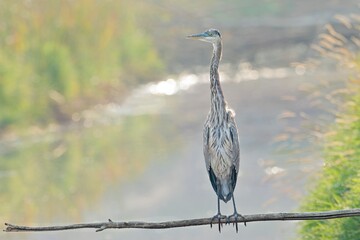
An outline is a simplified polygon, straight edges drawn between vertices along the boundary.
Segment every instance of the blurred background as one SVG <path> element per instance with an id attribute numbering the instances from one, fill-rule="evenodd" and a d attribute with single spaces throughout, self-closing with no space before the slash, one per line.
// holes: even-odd
<path id="1" fill-rule="evenodd" d="M 54 225 L 84 222 L 121 221 L 161 221 L 214 216 L 216 209 L 216 196 L 208 179 L 202 154 L 202 126 L 210 106 L 208 71 L 212 45 L 186 39 L 187 35 L 213 28 L 220 29 L 223 38 L 224 50 L 220 71 L 225 97 L 235 112 L 240 135 L 241 158 L 239 179 L 235 195 L 240 213 L 247 214 L 309 210 L 326 210 L 359 207 L 360 173 L 359 72 L 360 21 L 358 0 L 321 0 L 317 1 L 271 0 L 212 1 L 118 0 L 0 0 L 0 223 L 7 222 L 22 225 Z M 163 230 L 108 230 L 95 234 L 92 230 L 40 233 L 0 233 L 0 239 L 140 239 L 209 239 L 238 238 L 259 240 L 266 239 L 340 239 L 335 236 L 348 236 L 342 239 L 359 239 L 359 218 L 331 221 L 331 228 L 324 221 L 301 225 L 295 222 L 273 222 L 249 223 L 247 227 L 241 226 L 237 235 L 233 226 L 226 226 L 221 234 L 208 226 Z M 222 204 L 223 214 L 232 214 L 232 207 Z"/>

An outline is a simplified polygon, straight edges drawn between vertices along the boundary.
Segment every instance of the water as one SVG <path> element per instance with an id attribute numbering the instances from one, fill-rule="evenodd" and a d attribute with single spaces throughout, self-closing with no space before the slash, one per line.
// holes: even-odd
<path id="1" fill-rule="evenodd" d="M 202 154 L 202 126 L 209 108 L 209 85 L 206 73 L 200 74 L 184 74 L 174 79 L 168 79 L 162 82 L 139 87 L 122 105 L 112 104 L 97 106 L 72 117 L 78 123 L 63 129 L 59 128 L 27 139 L 17 139 L 1 143 L 0 168 L 0 221 L 23 225 L 54 225 L 84 222 L 115 221 L 158 221 L 210 217 L 216 212 L 216 197 L 208 179 Z M 241 159 L 239 179 L 235 195 L 239 211 L 244 214 L 275 212 L 287 212 L 296 210 L 304 190 L 304 168 L 309 167 L 317 169 L 321 164 L 320 160 L 307 163 L 288 163 L 293 159 L 291 155 L 279 155 L 275 153 L 274 138 L 285 130 L 279 116 L 284 110 L 305 111 L 309 108 L 309 102 L 297 88 L 304 83 L 318 80 L 319 74 L 308 74 L 302 69 L 253 69 L 244 63 L 233 72 L 222 72 L 224 93 L 230 106 L 237 112 L 236 118 L 239 128 L 241 148 Z M 96 234 L 92 229 L 62 232 L 36 233 L 1 233 L 0 239 L 142 239 L 218 239 L 223 237 L 249 239 L 292 239 L 295 235 L 295 222 L 266 222 L 260 223 L 249 223 L 247 227 L 240 226 L 238 235 L 232 226 L 226 226 L 221 234 L 207 226 L 165 230 L 107 230 Z M 223 214 L 232 214 L 231 204 L 222 204 Z M 292 96 L 297 101 L 283 101 L 284 97 Z M 301 123 L 294 121 L 295 126 Z"/>

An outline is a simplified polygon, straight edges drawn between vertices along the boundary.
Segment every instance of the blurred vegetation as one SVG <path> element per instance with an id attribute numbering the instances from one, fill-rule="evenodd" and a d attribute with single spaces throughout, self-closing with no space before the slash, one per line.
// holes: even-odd
<path id="1" fill-rule="evenodd" d="M 24 141 L 12 146 L 6 146 L 0 157 L 0 176 L 1 180 L 0 189 L 0 209 L 2 222 L 9 221 L 27 223 L 52 221 L 58 219 L 63 219 L 71 221 L 80 220 L 85 211 L 93 207 L 100 199 L 106 191 L 123 183 L 139 176 L 153 159 L 161 160 L 166 158 L 167 153 L 172 152 L 177 145 L 176 140 L 168 142 L 170 135 L 174 138 L 172 124 L 167 120 L 160 122 L 158 116 L 145 116 L 127 117 L 115 124 L 75 129 L 58 134 L 58 132 L 29 141 Z"/>
<path id="2" fill-rule="evenodd" d="M 243 17 L 262 17 L 277 16 L 285 14 L 292 2 L 288 0 L 271 0 L 273 1 L 265 0 L 256 0 L 258 1 L 246 0 L 239 1 L 235 0 L 229 0 L 225 2 L 213 1 L 215 5 L 214 9 L 216 17 L 220 20 L 225 21 L 230 21 L 230 17 L 235 17 L 236 15 L 240 15 Z M 224 8 L 229 11 L 223 12 L 225 11 L 216 11 L 219 5 L 231 6 L 231 8 Z M 234 15 L 229 17 L 229 14 Z"/>
<path id="3" fill-rule="evenodd" d="M 337 89 L 326 97 L 338 106 L 338 111 L 335 117 L 335 122 L 324 135 L 324 166 L 320 175 L 310 193 L 303 201 L 302 210 L 307 211 L 322 211 L 339 209 L 360 208 L 360 98 L 360 39 L 356 37 L 347 39 L 339 33 L 331 26 L 327 26 L 328 33 L 321 35 L 321 39 L 319 44 L 316 48 L 323 55 L 336 59 L 343 67 L 347 67 L 353 69 L 352 75 L 345 85 L 345 89 Z M 300 233 L 301 239 L 328 240 L 328 239 L 349 240 L 359 239 L 360 233 L 360 217 L 338 219 L 330 220 L 308 221 L 301 223 Z M 352 23 L 348 18 L 342 16 L 337 18 L 348 28 L 359 32 L 359 22 Z M 351 41 L 356 48 L 345 47 Z M 354 19 L 360 19 L 353 15 Z"/>
<path id="4" fill-rule="evenodd" d="M 95 102 L 100 102 L 108 98 L 116 97 L 120 98 L 128 88 L 136 84 L 156 79 L 163 70 L 163 65 L 149 37 L 139 27 L 136 21 L 136 16 L 147 10 L 134 4 L 131 0 L 113 1 L 81 0 L 77 1 L 55 0 L 50 1 L 44 0 L 1 0 L 0 5 L 0 100 L 1 104 L 0 125 L 0 132 L 15 127 L 27 127 L 33 124 L 45 125 L 51 122 L 63 122 L 71 119 L 71 114 L 82 109 Z"/>

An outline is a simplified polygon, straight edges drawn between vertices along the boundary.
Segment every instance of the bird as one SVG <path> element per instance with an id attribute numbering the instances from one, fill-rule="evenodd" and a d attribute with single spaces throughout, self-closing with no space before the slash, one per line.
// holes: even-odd
<path id="1" fill-rule="evenodd" d="M 195 39 L 211 43 L 213 47 L 213 52 L 210 64 L 210 109 L 203 128 L 203 152 L 205 160 L 206 169 L 208 172 L 211 184 L 217 196 L 217 214 L 211 219 L 211 224 L 218 219 L 219 231 L 221 233 L 221 219 L 226 218 L 229 223 L 231 218 L 235 219 L 236 225 L 236 232 L 238 232 L 237 220 L 244 217 L 237 212 L 234 196 L 234 192 L 237 180 L 239 169 L 240 152 L 239 143 L 238 130 L 235 118 L 235 112 L 230 108 L 225 100 L 223 92 L 221 87 L 219 73 L 218 69 L 222 54 L 222 38 L 220 32 L 215 29 L 210 29 L 204 32 L 187 36 L 190 39 Z M 226 203 L 232 198 L 234 213 L 227 217 L 221 214 L 220 207 L 220 199 Z M 244 219 L 245 226 L 246 224 Z"/>

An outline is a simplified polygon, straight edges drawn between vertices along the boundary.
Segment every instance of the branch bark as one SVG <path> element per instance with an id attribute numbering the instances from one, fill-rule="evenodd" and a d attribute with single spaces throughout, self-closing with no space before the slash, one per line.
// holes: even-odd
<path id="1" fill-rule="evenodd" d="M 114 222 L 109 219 L 109 222 L 90 223 L 76 224 L 57 226 L 43 226 L 37 227 L 23 226 L 5 223 L 6 229 L 3 230 L 6 232 L 42 231 L 53 231 L 68 230 L 86 228 L 94 228 L 97 232 L 112 228 L 116 228 L 120 229 L 129 228 L 152 229 L 157 229 L 174 228 L 194 226 L 217 224 L 219 223 L 218 221 L 212 222 L 212 218 L 198 218 L 200 219 L 179 220 L 175 221 L 157 222 L 142 222 L 138 221 L 122 222 Z M 318 220 L 339 218 L 360 216 L 360 208 L 355 209 L 341 210 L 320 212 L 289 213 L 271 213 L 263 214 L 243 215 L 243 218 L 238 219 L 237 223 L 242 223 L 266 221 L 280 221 L 303 220 Z M 237 222 L 233 219 L 230 219 L 229 223 L 225 218 L 220 220 L 220 224 L 233 223 Z"/>

